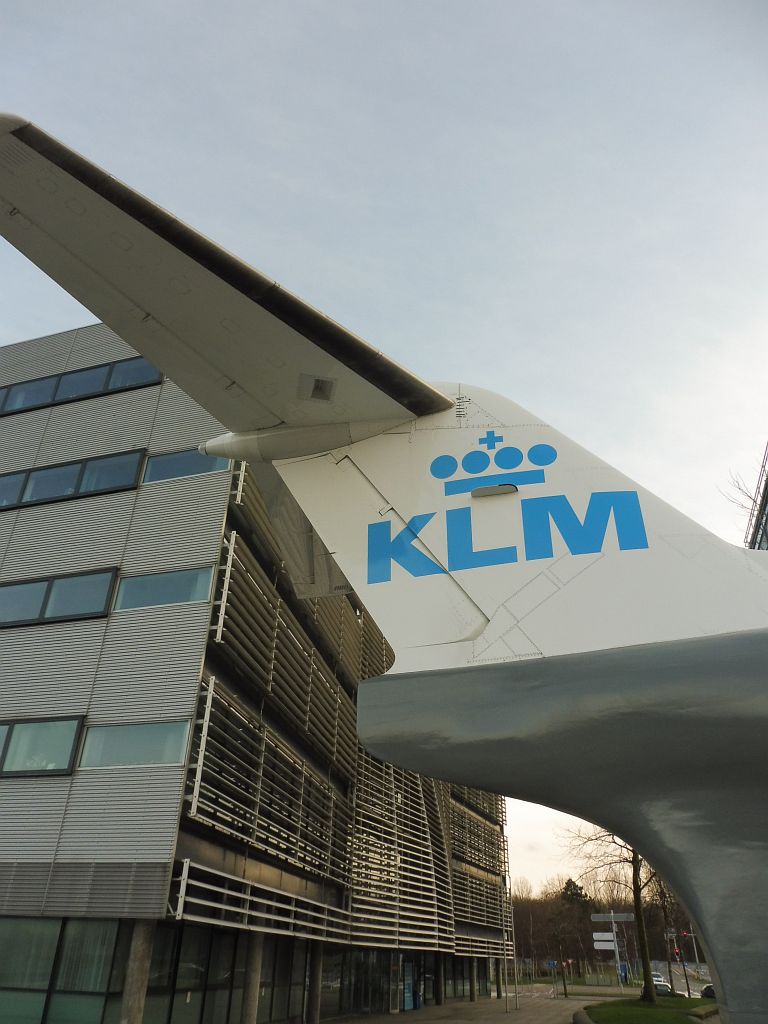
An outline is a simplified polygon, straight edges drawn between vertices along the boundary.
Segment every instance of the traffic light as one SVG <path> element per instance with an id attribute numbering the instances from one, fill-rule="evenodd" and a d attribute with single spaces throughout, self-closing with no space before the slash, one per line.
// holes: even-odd
<path id="1" fill-rule="evenodd" d="M 679 960 L 680 956 L 680 952 L 681 952 L 679 948 L 674 948 L 674 953 L 675 957 Z"/>
<path id="2" fill-rule="evenodd" d="M 689 932 L 687 931 L 682 931 L 681 933 L 682 937 L 687 937 L 689 936 Z"/>

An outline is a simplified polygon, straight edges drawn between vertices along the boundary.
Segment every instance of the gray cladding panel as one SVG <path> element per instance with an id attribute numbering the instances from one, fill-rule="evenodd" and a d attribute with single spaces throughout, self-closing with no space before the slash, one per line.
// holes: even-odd
<path id="1" fill-rule="evenodd" d="M 178 450 L 197 446 L 201 443 L 224 432 L 224 427 L 171 381 L 166 379 L 162 386 L 156 421 L 153 428 L 150 446 L 151 453 Z"/>
<path id="2" fill-rule="evenodd" d="M 66 816 L 60 835 L 57 856 L 58 861 L 123 861 L 146 862 L 171 861 L 174 853 L 185 770 L 180 766 L 158 766 L 154 767 L 130 767 L 78 770 L 73 778 Z"/>
<path id="3" fill-rule="evenodd" d="M 72 370 L 133 357 L 138 354 L 102 322 L 77 329 L 66 364 L 66 370 Z"/>
<path id="4" fill-rule="evenodd" d="M 17 511 L 13 510 L 0 511 L 0 565 L 1 567 L 7 549 L 12 537 L 15 528 L 17 517 Z"/>
<path id="5" fill-rule="evenodd" d="M 87 620 L 78 622 L 25 627 L 0 631 L 0 716 L 49 716 L 85 713 L 89 703 L 107 620 Z"/>
<path id="6" fill-rule="evenodd" d="M 41 409 L 0 418 L 0 473 L 7 473 L 29 468 L 35 464 L 50 415 L 51 409 Z"/>
<path id="7" fill-rule="evenodd" d="M 59 861 L 52 865 L 43 911 L 48 916 L 86 916 L 119 917 L 164 916 L 167 902 L 172 864 L 168 862 L 153 863 L 133 862 L 68 862 Z"/>
<path id="8" fill-rule="evenodd" d="M 194 712 L 207 639 L 210 611 L 209 604 L 189 604 L 121 611 L 113 614 L 110 620 L 88 719 L 92 724 L 107 724 L 122 721 L 158 721 L 190 717 Z"/>
<path id="9" fill-rule="evenodd" d="M 159 386 L 151 386 L 114 395 L 108 395 L 54 407 L 50 411 L 50 420 L 38 454 L 39 465 L 42 465 L 137 448 L 146 447 L 150 436 L 157 406 Z"/>
<path id="10" fill-rule="evenodd" d="M 67 366 L 67 361 L 78 330 L 70 330 L 31 341 L 1 347 L 0 352 L 0 386 L 50 375 L 62 372 Z"/>
<path id="11" fill-rule="evenodd" d="M 144 485 L 139 491 L 122 569 L 126 574 L 212 564 L 218 557 L 231 478 L 228 472 L 181 478 Z"/>
<path id="12" fill-rule="evenodd" d="M 25 861 L 0 861 L 0 914 L 13 915 L 36 916 L 42 913 L 46 891 L 50 875 L 51 867 L 50 862 Z"/>
<path id="13" fill-rule="evenodd" d="M 83 570 L 120 565 L 125 547 L 125 540 L 132 513 L 136 492 L 128 491 L 116 494 L 79 498 L 70 501 L 19 509 L 15 529 L 2 561 L 2 577 L 6 581 L 55 573 L 76 572 Z"/>
<path id="14" fill-rule="evenodd" d="M 61 824 L 64 814 L 71 783 L 71 777 L 48 777 L 5 777 L 0 786 L 0 862 L 19 861 L 50 861 L 54 859 Z"/>

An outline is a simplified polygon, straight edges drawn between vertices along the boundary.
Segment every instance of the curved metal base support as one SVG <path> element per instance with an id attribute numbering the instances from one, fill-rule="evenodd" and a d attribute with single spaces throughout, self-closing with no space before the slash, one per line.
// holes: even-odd
<path id="1" fill-rule="evenodd" d="M 736 1024 L 763 1024 L 768 1018 L 768 995 L 764 976 L 768 953 L 768 629 L 728 635 L 551 658 L 382 677 L 360 684 L 357 725 L 362 743 L 378 757 L 419 772 L 547 805 L 595 822 L 630 841 L 660 871 L 697 924 L 721 1001 L 721 1019 Z"/>

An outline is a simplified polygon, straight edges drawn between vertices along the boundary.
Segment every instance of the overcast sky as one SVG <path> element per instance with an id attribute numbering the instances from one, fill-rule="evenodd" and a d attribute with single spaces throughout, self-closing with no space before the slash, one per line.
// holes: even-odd
<path id="1" fill-rule="evenodd" d="M 746 518 L 720 494 L 734 471 L 753 485 L 768 435 L 765 375 L 768 316 L 768 5 L 762 0 L 266 0 L 131 0 L 37 0 L 33 5 L 0 0 L 0 108 L 25 115 L 426 378 L 467 381 L 504 392 L 727 539 L 741 542 Z M 8 246 L 0 242 L 0 345 L 94 320 Z M 538 880 L 564 869 L 556 841 L 545 857 L 541 814 L 530 828 L 520 808 L 511 814 L 513 873 Z"/>

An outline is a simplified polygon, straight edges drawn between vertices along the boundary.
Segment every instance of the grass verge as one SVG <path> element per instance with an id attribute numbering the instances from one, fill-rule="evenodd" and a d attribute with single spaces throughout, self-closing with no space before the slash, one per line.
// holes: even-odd
<path id="1" fill-rule="evenodd" d="M 693 1009 L 702 1009 L 702 1001 L 698 999 L 677 998 L 673 997 L 665 998 L 660 996 L 655 1006 L 643 1002 L 637 999 L 612 1001 L 608 1003 L 595 1004 L 585 1007 L 587 1014 L 597 1024 L 685 1024 L 690 1024 L 689 1015 Z"/>

